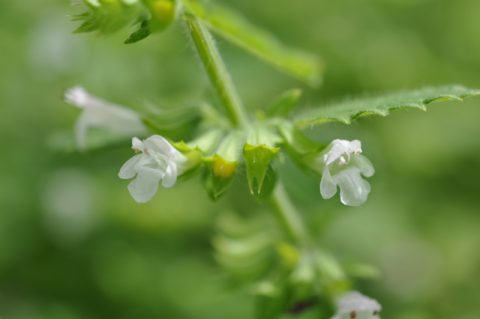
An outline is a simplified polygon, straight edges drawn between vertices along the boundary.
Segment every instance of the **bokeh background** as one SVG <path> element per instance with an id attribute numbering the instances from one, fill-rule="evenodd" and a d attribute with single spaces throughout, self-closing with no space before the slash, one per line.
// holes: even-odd
<path id="1" fill-rule="evenodd" d="M 136 205 L 127 193 L 126 182 L 115 177 L 120 166 L 131 155 L 128 146 L 83 154 L 60 152 L 49 147 L 53 134 L 70 130 L 79 111 L 61 102 L 63 90 L 78 83 L 96 94 L 116 102 L 134 107 L 146 100 L 168 106 L 187 105 L 204 96 L 209 87 L 181 25 L 132 46 L 122 45 L 128 31 L 111 37 L 71 34 L 75 26 L 68 16 L 73 12 L 67 0 L 21 1 L 2 1 L 0 15 L 0 315 L 1 319 L 152 318 L 252 318 L 252 299 L 245 289 L 231 289 L 213 257 L 211 239 L 217 214 L 223 210 L 250 210 L 245 183 L 237 182 L 236 189 L 216 204 L 210 202 L 197 179 L 160 192 L 150 204 Z M 388 117 L 363 119 L 350 126 L 329 124 L 309 133 L 325 142 L 337 137 L 362 139 L 365 151 L 378 170 L 371 182 L 373 190 L 368 202 L 360 208 L 344 208 L 337 200 L 323 201 L 318 194 L 318 182 L 287 165 L 283 178 L 320 242 L 342 260 L 358 260 L 378 266 L 381 276 L 376 280 L 358 282 L 362 291 L 377 298 L 384 306 L 383 318 L 398 319 L 479 319 L 480 313 L 480 99 L 472 99 L 462 103 L 446 103 L 431 106 L 428 112 L 415 111 L 397 112 Z M 476 0 L 312 0 L 298 1 L 276 0 L 225 1 L 287 43 L 314 52 L 323 58 L 328 68 L 323 86 L 314 91 L 220 40 L 219 45 L 249 108 L 260 108 L 285 89 L 298 86 L 305 90 L 304 105 L 316 105 L 354 95 L 452 82 L 480 88 L 480 2 Z"/>

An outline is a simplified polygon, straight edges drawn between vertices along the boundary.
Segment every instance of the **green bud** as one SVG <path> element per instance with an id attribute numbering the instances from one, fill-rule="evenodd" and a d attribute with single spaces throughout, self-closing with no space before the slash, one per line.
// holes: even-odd
<path id="1" fill-rule="evenodd" d="M 175 0 L 143 0 L 143 1 L 149 10 L 151 16 L 149 22 L 150 27 L 151 31 L 155 31 L 162 30 L 169 26 L 175 19 L 176 13 L 176 4 Z"/>

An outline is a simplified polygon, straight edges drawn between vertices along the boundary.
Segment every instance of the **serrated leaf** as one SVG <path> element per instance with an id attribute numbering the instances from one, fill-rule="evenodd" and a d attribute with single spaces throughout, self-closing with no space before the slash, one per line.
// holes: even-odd
<path id="1" fill-rule="evenodd" d="M 279 116 L 285 116 L 289 114 L 298 104 L 298 102 L 303 92 L 299 89 L 292 89 L 285 92 L 274 100 L 265 110 L 266 115 L 270 117 Z"/>
<path id="2" fill-rule="evenodd" d="M 274 187 L 276 179 L 276 175 L 271 167 L 271 162 L 275 157 L 279 150 L 279 148 L 268 146 L 264 144 L 257 145 L 245 144 L 243 154 L 245 161 L 248 183 L 252 195 L 264 197 L 271 193 Z"/>
<path id="3" fill-rule="evenodd" d="M 457 85 L 449 85 L 451 86 L 430 87 L 409 91 L 400 91 L 382 96 L 356 99 L 349 100 L 320 107 L 303 112 L 296 116 L 294 120 L 297 126 L 302 127 L 313 126 L 332 121 L 338 121 L 349 125 L 353 119 L 360 117 L 370 115 L 377 115 L 386 116 L 393 110 L 403 108 L 414 108 L 426 110 L 426 105 L 435 102 L 454 100 L 462 101 L 465 97 L 480 95 L 480 90 L 472 89 Z"/>
<path id="4" fill-rule="evenodd" d="M 312 86 L 316 86 L 320 83 L 323 67 L 319 58 L 308 53 L 285 46 L 271 34 L 253 25 L 239 14 L 223 6 L 209 2 L 203 4 L 197 0 L 182 0 L 187 10 L 187 11 L 201 19 L 211 28 L 223 37 L 229 41 L 287 73 L 306 82 Z"/>

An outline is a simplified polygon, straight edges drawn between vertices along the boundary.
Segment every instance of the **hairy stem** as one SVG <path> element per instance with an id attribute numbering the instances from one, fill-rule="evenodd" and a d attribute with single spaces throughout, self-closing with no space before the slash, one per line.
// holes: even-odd
<path id="1" fill-rule="evenodd" d="M 188 26 L 199 55 L 212 84 L 217 92 L 232 124 L 237 127 L 245 125 L 247 121 L 244 108 L 232 80 L 220 55 L 213 38 L 207 28 L 195 17 L 187 15 L 186 20 Z"/>

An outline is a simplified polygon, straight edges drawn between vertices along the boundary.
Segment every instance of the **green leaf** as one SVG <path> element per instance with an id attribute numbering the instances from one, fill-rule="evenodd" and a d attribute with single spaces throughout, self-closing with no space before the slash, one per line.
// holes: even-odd
<path id="1" fill-rule="evenodd" d="M 321 81 L 321 75 L 323 68 L 319 58 L 308 53 L 285 46 L 280 42 L 271 34 L 253 25 L 240 15 L 226 7 L 208 2 L 204 4 L 197 0 L 184 0 L 182 1 L 188 12 L 196 16 L 202 20 L 211 28 L 227 40 L 269 63 L 275 66 L 280 70 L 300 79 L 313 86 L 319 85 Z"/>
<path id="2" fill-rule="evenodd" d="M 455 100 L 461 101 L 467 97 L 480 95 L 480 90 L 472 89 L 457 85 L 449 85 L 451 86 L 429 87 L 421 89 L 409 91 L 400 91 L 382 96 L 356 99 L 349 100 L 320 107 L 301 113 L 295 117 L 295 123 L 300 127 L 313 126 L 332 121 L 338 121 L 349 125 L 353 119 L 360 117 L 370 115 L 378 115 L 385 116 L 389 114 L 391 110 L 403 108 L 414 108 L 426 110 L 426 105 L 435 102 Z"/>
<path id="3" fill-rule="evenodd" d="M 315 141 L 306 136 L 301 130 L 290 123 L 285 122 L 279 125 L 279 130 L 281 135 L 283 139 L 283 144 L 287 152 L 292 159 L 299 165 L 305 168 L 310 168 L 311 170 L 311 165 L 315 158 L 326 146 L 325 144 L 322 144 Z"/>
<path id="4" fill-rule="evenodd" d="M 97 31 L 103 34 L 113 33 L 128 25 L 140 15 L 143 10 L 142 6 L 135 2 L 128 4 L 124 3 L 121 1 L 102 1 L 94 4 L 88 1 L 84 1 L 87 8 L 86 12 L 73 17 L 73 21 L 84 21 L 75 31 L 77 33 Z"/>
<path id="5" fill-rule="evenodd" d="M 257 196 L 268 196 L 273 190 L 276 180 L 276 176 L 271 166 L 271 162 L 275 157 L 279 150 L 279 148 L 271 147 L 264 144 L 257 145 L 245 144 L 243 154 L 245 161 L 248 183 L 251 194 Z"/>
<path id="6" fill-rule="evenodd" d="M 157 134 L 176 140 L 184 139 L 189 137 L 195 127 L 197 127 L 201 120 L 201 115 L 197 107 L 161 108 L 155 105 L 149 104 L 140 112 L 142 121 L 148 129 Z"/>
<path id="7" fill-rule="evenodd" d="M 87 14 L 89 13 L 85 13 L 74 17 L 74 20 L 83 20 L 82 24 L 74 30 L 74 33 L 85 33 L 92 32 L 99 29 L 101 25 L 101 20 L 99 17 L 92 15 Z"/>
<path id="8" fill-rule="evenodd" d="M 150 29 L 149 24 L 147 20 L 144 20 L 140 25 L 139 29 L 134 32 L 126 39 L 124 43 L 127 44 L 135 43 L 139 41 L 144 39 L 149 36 L 151 32 Z"/>
<path id="9" fill-rule="evenodd" d="M 277 98 L 267 107 L 265 112 L 267 116 L 271 117 L 280 116 L 285 116 L 289 114 L 292 110 L 292 109 L 298 105 L 298 102 L 303 92 L 299 89 L 292 89 L 285 92 Z"/>

